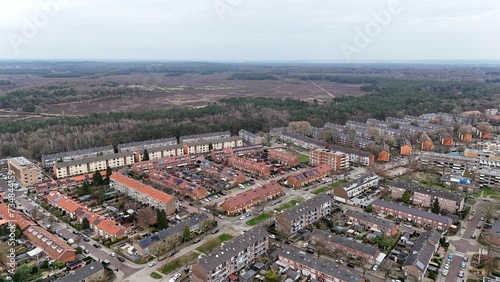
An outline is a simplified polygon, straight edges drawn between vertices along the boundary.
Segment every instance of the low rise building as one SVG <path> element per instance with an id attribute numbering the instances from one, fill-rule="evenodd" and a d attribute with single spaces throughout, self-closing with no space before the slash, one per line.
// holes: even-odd
<path id="1" fill-rule="evenodd" d="M 117 147 L 119 152 L 134 152 L 138 151 L 143 152 L 145 148 L 149 151 L 151 149 L 155 148 L 169 146 L 178 144 L 177 143 L 177 138 L 173 137 L 168 137 L 170 138 L 163 138 L 159 139 L 142 141 L 119 144 Z"/>
<path id="2" fill-rule="evenodd" d="M 276 264 L 279 266 L 279 270 L 284 271 L 290 269 L 303 274 L 306 276 L 310 276 L 314 281 L 324 281 L 347 282 L 363 282 L 366 280 L 355 272 L 340 267 L 328 261 L 321 259 L 317 259 L 313 256 L 309 256 L 295 250 L 289 249 L 277 249 L 272 253 L 272 257 L 276 260 Z"/>
<path id="3" fill-rule="evenodd" d="M 148 154 L 148 158 L 149 160 L 153 160 L 176 156 L 180 156 L 184 154 L 184 146 L 181 144 L 174 144 L 172 145 L 168 145 L 164 146 L 154 147 L 147 149 L 139 150 L 135 151 L 135 155 L 137 163 L 138 162 L 143 161 L 145 157 L 145 152 L 149 153 Z"/>
<path id="4" fill-rule="evenodd" d="M 422 207 L 431 207 L 435 199 L 439 201 L 440 208 L 446 210 L 451 213 L 454 213 L 458 211 L 462 211 L 464 207 L 464 197 L 456 193 L 440 190 L 422 186 L 415 183 L 411 183 L 399 181 L 394 181 L 388 185 L 391 192 L 391 197 L 398 199 L 402 198 L 405 191 L 409 192 L 412 204 Z"/>
<path id="5" fill-rule="evenodd" d="M 258 144 L 257 145 L 253 145 L 243 146 L 231 148 L 226 148 L 218 150 L 212 150 L 211 155 L 212 159 L 217 162 L 221 162 L 222 160 L 226 159 L 230 156 L 234 155 L 235 156 L 246 156 L 258 154 L 262 153 L 264 151 L 263 146 L 264 145 Z"/>
<path id="6" fill-rule="evenodd" d="M 182 195 L 187 195 L 195 200 L 199 200 L 204 198 L 208 196 L 208 192 L 205 188 L 198 184 L 193 183 L 183 179 L 175 177 L 167 172 L 156 170 L 151 170 L 148 175 L 149 179 L 173 189 L 180 193 Z"/>
<path id="7" fill-rule="evenodd" d="M 62 162 L 78 160 L 86 158 L 90 158 L 95 157 L 102 155 L 114 154 L 114 149 L 112 145 L 106 146 L 86 149 L 64 152 L 56 153 L 52 154 L 42 155 L 41 162 L 42 160 L 42 166 L 46 168 L 52 168 L 56 162 Z"/>
<path id="8" fill-rule="evenodd" d="M 310 152 L 310 156 L 309 163 L 314 166 L 319 166 L 325 164 L 333 171 L 338 171 L 345 170 L 349 169 L 349 161 L 350 157 L 348 154 L 338 151 L 333 151 L 329 149 L 316 149 L 311 151 Z"/>
<path id="9" fill-rule="evenodd" d="M 208 133 L 197 134 L 182 136 L 179 139 L 179 140 L 181 144 L 194 142 L 206 140 L 214 140 L 231 137 L 231 135 L 229 131 L 224 131 L 220 132 L 216 132 Z"/>
<path id="10" fill-rule="evenodd" d="M 345 218 L 352 224 L 357 225 L 363 225 L 367 229 L 371 230 L 373 232 L 382 232 L 386 236 L 392 236 L 396 235 L 398 230 L 396 225 L 393 221 L 382 218 L 377 217 L 367 213 L 363 213 L 356 211 L 348 209 L 344 211 Z"/>
<path id="11" fill-rule="evenodd" d="M 151 255 L 155 250 L 159 248 L 167 249 L 173 249 L 182 239 L 184 230 L 187 225 L 191 233 L 203 231 L 204 223 L 208 220 L 208 216 L 204 213 L 202 213 L 191 217 L 190 218 L 179 223 L 169 227 L 156 233 L 134 242 L 133 247 L 137 250 L 136 254 L 142 257 Z"/>
<path id="12" fill-rule="evenodd" d="M 228 198 L 222 203 L 221 207 L 227 214 L 232 215 L 244 212 L 249 209 L 261 203 L 275 198 L 281 196 L 282 192 L 282 187 L 276 182 L 271 182 L 271 183 L 240 193 L 235 196 Z"/>
<path id="13" fill-rule="evenodd" d="M 378 155 L 378 161 L 381 162 L 389 162 L 390 160 L 391 153 L 390 151 L 390 147 L 386 144 L 385 143 L 379 152 Z"/>
<path id="14" fill-rule="evenodd" d="M 336 145 L 330 145 L 329 149 L 332 151 L 336 151 L 345 153 L 349 155 L 349 162 L 352 164 L 357 164 L 365 166 L 372 166 L 374 163 L 374 155 L 371 153 L 367 151 L 359 150 Z"/>
<path id="15" fill-rule="evenodd" d="M 132 165 L 135 161 L 134 152 L 122 152 L 124 153 L 111 154 L 71 161 L 63 162 L 56 162 L 53 167 L 53 172 L 56 178 L 64 178 L 84 174 L 93 173 L 97 170 L 99 171 L 106 170 L 108 167 L 113 168 L 122 167 L 128 165 Z"/>
<path id="16" fill-rule="evenodd" d="M 74 281 L 83 282 L 100 281 L 104 281 L 105 277 L 105 271 L 102 262 L 94 262 L 73 272 L 71 272 L 67 275 L 63 277 L 56 280 L 56 282 L 76 282 Z"/>
<path id="17" fill-rule="evenodd" d="M 326 194 L 321 194 L 319 195 L 299 203 L 295 206 L 285 210 L 276 216 L 275 221 L 276 230 L 287 237 L 312 224 L 331 213 L 332 207 L 332 198 Z"/>
<path id="18" fill-rule="evenodd" d="M 250 132 L 243 129 L 242 128 L 239 132 L 239 135 L 243 140 L 246 144 L 253 145 L 262 144 L 263 139 L 262 137 Z"/>
<path id="19" fill-rule="evenodd" d="M 313 150 L 317 148 L 326 148 L 328 147 L 328 143 L 319 140 L 289 132 L 285 131 L 281 133 L 280 133 L 278 137 L 280 139 L 285 142 L 310 150 Z"/>
<path id="20" fill-rule="evenodd" d="M 134 199 L 144 204 L 146 204 L 154 208 L 159 209 L 165 210 L 166 214 L 174 214 L 176 207 L 176 199 L 172 196 L 142 183 L 119 173 L 113 173 L 110 177 L 110 187 L 117 190 Z"/>
<path id="21" fill-rule="evenodd" d="M 481 185 L 479 186 L 485 186 L 497 188 L 500 188 L 500 170 L 496 169 L 488 168 L 490 169 L 484 168 L 482 169 L 477 171 L 475 175 L 475 181 Z"/>
<path id="22" fill-rule="evenodd" d="M 219 150 L 227 148 L 239 147 L 243 145 L 241 137 L 237 136 L 232 137 L 228 137 L 216 139 L 205 139 L 197 141 L 184 142 L 184 154 L 202 154 L 211 152 L 213 150 Z"/>
<path id="23" fill-rule="evenodd" d="M 400 142 L 400 154 L 403 155 L 408 156 L 412 154 L 412 146 L 409 140 L 405 138 Z"/>
<path id="24" fill-rule="evenodd" d="M 228 281 L 230 275 L 235 273 L 254 262 L 262 256 L 266 255 L 269 249 L 269 234 L 262 226 L 258 226 L 251 229 L 244 234 L 222 243 L 221 246 L 206 254 L 200 255 L 198 261 L 191 266 L 191 281 L 198 282 L 221 282 Z"/>
<path id="25" fill-rule="evenodd" d="M 413 246 L 411 252 L 407 257 L 403 265 L 403 269 L 406 276 L 411 280 L 416 279 L 414 280 L 420 281 L 424 280 L 424 279 L 429 263 L 439 247 L 439 241 L 441 237 L 440 233 L 436 231 L 422 232 L 419 237 Z"/>
<path id="26" fill-rule="evenodd" d="M 317 167 L 301 171 L 291 175 L 287 179 L 288 185 L 294 188 L 298 188 L 325 177 L 331 173 L 331 169 L 326 163 Z"/>
<path id="27" fill-rule="evenodd" d="M 192 155 L 187 155 L 181 154 L 181 155 L 166 157 L 158 159 L 137 162 L 133 164 L 131 168 L 135 172 L 143 172 L 143 171 L 156 169 L 160 170 L 165 169 L 169 169 L 186 166 L 191 164 L 195 161 L 195 157 Z"/>
<path id="28" fill-rule="evenodd" d="M 274 149 L 270 149 L 268 153 L 268 159 L 272 161 L 276 161 L 285 166 L 286 167 L 291 167 L 298 166 L 300 163 L 299 158 L 294 155 L 287 153 Z"/>
<path id="29" fill-rule="evenodd" d="M 340 186 L 334 187 L 333 194 L 334 200 L 338 201 L 343 203 L 350 204 L 350 199 L 354 198 L 363 193 L 370 191 L 372 187 L 378 186 L 378 182 L 379 180 L 378 176 L 374 173 L 365 173 L 355 180 L 347 183 Z"/>
<path id="30" fill-rule="evenodd" d="M 226 182 L 229 186 L 234 187 L 246 181 L 246 176 L 241 172 L 219 164 L 214 163 L 210 161 L 205 160 L 200 163 L 200 171 L 205 173 L 213 178 Z"/>
<path id="31" fill-rule="evenodd" d="M 8 167 L 9 171 L 12 171 L 13 175 L 18 183 L 19 183 L 23 186 L 32 186 L 38 183 L 38 178 L 41 173 L 39 167 L 35 165 L 30 161 L 24 157 L 17 157 L 8 159 Z"/>
<path id="32" fill-rule="evenodd" d="M 255 162 L 254 161 L 238 157 L 233 155 L 233 156 L 228 157 L 227 161 L 227 165 L 236 169 L 241 170 L 260 177 L 265 179 L 269 177 L 271 173 L 270 168 L 265 163 Z"/>
<path id="33" fill-rule="evenodd" d="M 39 183 L 34 186 L 36 192 L 42 194 L 57 191 L 61 189 L 72 189 L 78 186 L 83 185 L 83 182 L 92 183 L 93 173 L 88 173 L 90 174 L 79 175 L 71 177 L 55 180 L 48 182 Z M 106 176 L 106 171 L 101 171 L 100 173 L 103 178 Z"/>
<path id="34" fill-rule="evenodd" d="M 429 152 L 422 152 L 418 161 L 422 169 L 431 171 L 442 172 L 462 172 L 465 170 L 469 170 L 474 171 L 479 169 L 480 163 L 480 159 L 450 154 L 445 154 Z"/>
<path id="35" fill-rule="evenodd" d="M 446 230 L 452 227 L 453 220 L 448 217 L 417 209 L 398 204 L 377 199 L 371 205 L 374 211 L 388 215 L 391 215 L 396 218 L 414 222 L 421 225 L 441 230 Z"/>
<path id="36" fill-rule="evenodd" d="M 377 258 L 380 254 L 378 248 L 343 237 L 330 233 L 324 231 L 319 229 L 314 229 L 309 237 L 308 237 L 312 244 L 321 249 L 326 249 L 332 252 L 340 252 L 351 255 L 352 258 L 364 260 L 367 263 L 374 263 Z"/>

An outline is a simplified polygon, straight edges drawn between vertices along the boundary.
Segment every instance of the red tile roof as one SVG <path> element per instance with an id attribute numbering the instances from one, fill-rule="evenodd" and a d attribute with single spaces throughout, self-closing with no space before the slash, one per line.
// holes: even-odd
<path id="1" fill-rule="evenodd" d="M 250 205 L 259 200 L 265 197 L 272 195 L 277 195 L 282 192 L 282 187 L 276 182 L 272 182 L 265 185 L 236 195 L 236 196 L 226 199 L 222 205 L 222 207 L 225 211 L 229 211 L 229 212 L 242 206 Z"/>
<path id="2" fill-rule="evenodd" d="M 121 183 L 144 194 L 148 195 L 153 198 L 159 200 L 167 205 L 171 201 L 175 201 L 174 197 L 168 194 L 153 188 L 140 182 L 119 173 L 113 173 L 110 177 L 111 180 Z"/>

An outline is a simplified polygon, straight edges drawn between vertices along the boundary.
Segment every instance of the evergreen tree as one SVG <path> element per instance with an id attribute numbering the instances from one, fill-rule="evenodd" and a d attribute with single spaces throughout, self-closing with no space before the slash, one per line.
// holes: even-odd
<path id="1" fill-rule="evenodd" d="M 144 149 L 143 156 L 143 161 L 148 161 L 149 159 L 149 154 L 147 150 L 148 149 Z"/>
<path id="2" fill-rule="evenodd" d="M 440 214 L 440 206 L 439 202 L 437 198 L 436 197 L 432 203 L 431 208 L 431 212 L 436 214 Z"/>
<path id="3" fill-rule="evenodd" d="M 94 187 L 95 186 L 99 186 L 103 184 L 104 180 L 101 174 L 97 169 L 93 175 L 92 179 Z"/>
<path id="4" fill-rule="evenodd" d="M 411 196 L 409 191 L 407 190 L 405 190 L 402 196 L 402 200 L 404 203 L 409 204 L 411 200 Z"/>
<path id="5" fill-rule="evenodd" d="M 88 219 L 87 218 L 83 218 L 81 227 L 82 227 L 83 230 L 87 230 L 90 229 L 90 224 Z"/>
<path id="6" fill-rule="evenodd" d="M 183 240 L 185 241 L 189 241 L 190 239 L 190 235 L 191 235 L 189 226 L 187 225 L 186 225 L 183 232 Z"/>
<path id="7" fill-rule="evenodd" d="M 166 214 L 167 213 L 163 210 L 157 210 L 157 214 L 156 215 L 157 219 L 156 223 L 157 227 L 158 230 L 162 230 L 166 228 L 167 228 L 168 224 Z"/>
<path id="8" fill-rule="evenodd" d="M 112 173 L 112 169 L 108 166 L 107 165 L 106 172 L 106 177 L 109 178 L 110 177 Z"/>

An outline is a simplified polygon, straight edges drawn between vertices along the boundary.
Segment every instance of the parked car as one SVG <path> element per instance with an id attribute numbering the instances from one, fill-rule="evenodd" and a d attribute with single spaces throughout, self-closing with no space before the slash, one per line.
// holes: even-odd
<path id="1" fill-rule="evenodd" d="M 246 217 L 244 215 L 240 217 L 240 220 L 244 220 Z"/>
<path id="2" fill-rule="evenodd" d="M 445 264 L 444 268 L 445 270 L 449 270 L 450 265 L 449 264 Z"/>
<path id="3" fill-rule="evenodd" d="M 121 262 L 125 262 L 125 259 L 123 257 L 120 256 L 116 258 Z"/>
<path id="4" fill-rule="evenodd" d="M 101 245 L 97 243 L 95 243 L 92 245 L 96 248 L 101 248 Z"/>
<path id="5" fill-rule="evenodd" d="M 211 234 L 215 234 L 219 232 L 219 229 L 216 229 L 212 230 Z"/>
<path id="6" fill-rule="evenodd" d="M 305 250 L 309 253 L 314 254 L 314 249 L 310 248 L 308 248 Z"/>
<path id="7" fill-rule="evenodd" d="M 442 275 L 445 276 L 448 274 L 448 269 L 447 271 L 446 269 L 442 271 Z"/>
<path id="8" fill-rule="evenodd" d="M 174 276 L 175 279 L 177 279 L 182 276 L 181 275 L 180 273 L 176 273 Z"/>
<path id="9" fill-rule="evenodd" d="M 276 239 L 276 236 L 274 234 L 270 234 L 269 237 L 272 239 Z"/>
<path id="10" fill-rule="evenodd" d="M 83 241 L 88 242 L 91 240 L 87 237 L 83 237 Z"/>
<path id="11" fill-rule="evenodd" d="M 467 262 L 468 261 L 468 257 L 466 256 L 464 256 L 463 259 L 464 262 Z"/>
<path id="12" fill-rule="evenodd" d="M 246 216 L 247 217 L 251 217 L 253 215 L 251 213 L 247 213 Z"/>
<path id="13" fill-rule="evenodd" d="M 453 253 L 449 253 L 451 254 L 448 254 L 448 259 L 452 259 L 453 257 Z"/>
<path id="14" fill-rule="evenodd" d="M 372 269 L 373 271 L 377 271 L 378 267 L 378 265 L 374 265 Z"/>
<path id="15" fill-rule="evenodd" d="M 308 246 L 308 242 L 304 242 L 302 245 L 303 248 L 307 248 Z"/>
<path id="16" fill-rule="evenodd" d="M 348 263 L 347 266 L 353 268 L 354 268 L 354 265 L 352 263 Z"/>
<path id="17" fill-rule="evenodd" d="M 464 273 L 465 272 L 461 271 L 458 273 L 458 277 L 463 278 L 464 277 Z"/>
<path id="18" fill-rule="evenodd" d="M 77 230 L 73 230 L 72 233 L 76 235 L 79 235 L 79 232 Z"/>
<path id="19" fill-rule="evenodd" d="M 119 247 L 124 247 L 126 244 L 126 242 L 123 242 L 119 244 Z"/>
<path id="20" fill-rule="evenodd" d="M 155 261 L 153 261 L 149 263 L 149 267 L 151 267 L 155 266 L 157 262 Z"/>
<path id="21" fill-rule="evenodd" d="M 90 254 L 90 251 L 87 249 L 86 249 L 82 251 L 84 252 L 82 253 L 86 254 Z"/>
<path id="22" fill-rule="evenodd" d="M 466 268 L 466 263 L 464 262 L 461 263 L 461 268 Z"/>
<path id="23" fill-rule="evenodd" d="M 193 242 L 193 243 L 197 243 L 201 241 L 201 239 L 202 238 L 198 237 L 194 239 Z"/>

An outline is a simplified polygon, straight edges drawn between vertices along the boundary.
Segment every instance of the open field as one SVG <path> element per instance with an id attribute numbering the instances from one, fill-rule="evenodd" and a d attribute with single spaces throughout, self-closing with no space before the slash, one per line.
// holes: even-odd
<path id="1" fill-rule="evenodd" d="M 247 225 L 254 226 L 272 217 L 272 213 L 264 213 L 246 222 Z"/>
<path id="2" fill-rule="evenodd" d="M 292 200 L 286 203 L 282 204 L 273 210 L 279 211 L 277 212 L 281 212 L 281 211 L 292 207 L 296 205 L 299 202 L 296 200 Z"/>

